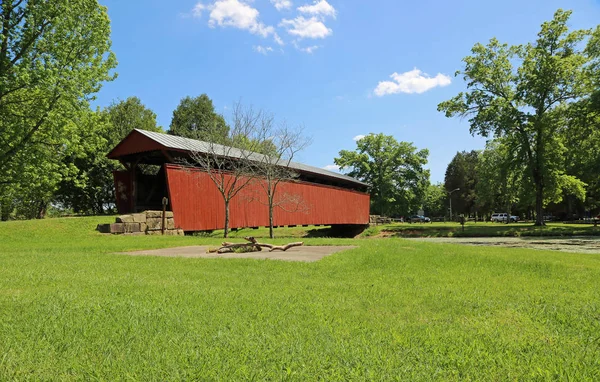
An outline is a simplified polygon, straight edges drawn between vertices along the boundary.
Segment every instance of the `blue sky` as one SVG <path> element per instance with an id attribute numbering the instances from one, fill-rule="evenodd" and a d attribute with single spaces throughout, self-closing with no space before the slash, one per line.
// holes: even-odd
<path id="1" fill-rule="evenodd" d="M 107 7 L 112 23 L 113 49 L 119 62 L 117 79 L 105 85 L 98 95 L 97 105 L 106 106 L 113 100 L 136 96 L 157 114 L 159 123 L 167 130 L 174 109 L 184 95 L 196 96 L 206 92 L 213 100 L 217 110 L 226 117 L 233 102 L 240 100 L 244 104 L 267 110 L 292 124 L 303 125 L 314 142 L 297 158 L 307 164 L 323 167 L 333 164 L 333 159 L 341 149 L 354 149 L 356 136 L 381 132 L 430 150 L 429 164 L 432 182 L 443 181 L 446 166 L 457 151 L 483 148 L 485 140 L 470 135 L 467 121 L 446 118 L 436 110 L 437 104 L 464 89 L 464 82 L 453 75 L 474 44 L 495 37 L 512 45 L 534 40 L 542 22 L 550 19 L 557 8 L 572 9 L 574 13 L 570 23 L 573 28 L 591 28 L 600 22 L 600 2 L 596 0 L 447 1 L 349 0 L 99 0 Z"/>

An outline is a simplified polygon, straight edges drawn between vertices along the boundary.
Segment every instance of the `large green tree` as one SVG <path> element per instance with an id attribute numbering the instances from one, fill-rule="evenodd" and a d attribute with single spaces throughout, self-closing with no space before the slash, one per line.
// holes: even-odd
<path id="1" fill-rule="evenodd" d="M 589 95 L 574 103 L 570 103 L 566 109 L 566 119 L 562 133 L 566 150 L 566 156 L 567 172 L 588 184 L 586 200 L 581 207 L 585 210 L 597 212 L 600 207 L 600 158 L 600 24 L 594 31 L 585 50 L 591 60 L 586 72 L 591 81 L 591 90 Z M 566 195 L 567 204 L 566 209 L 567 213 L 574 213 L 576 208 L 573 204 L 580 203 L 571 196 Z"/>
<path id="2" fill-rule="evenodd" d="M 120 142 L 125 137 L 134 129 L 140 129 L 155 132 L 163 132 L 162 128 L 157 124 L 156 115 L 153 111 L 144 105 L 138 97 L 133 96 L 126 99 L 114 102 L 102 111 L 110 123 L 110 132 L 106 138 L 109 140 L 108 144 L 114 146 Z"/>
<path id="3" fill-rule="evenodd" d="M 370 134 L 357 141 L 357 147 L 355 151 L 342 150 L 334 161 L 342 169 L 349 169 L 348 175 L 356 178 L 371 185 L 371 209 L 373 213 L 385 215 L 407 215 L 415 212 L 422 207 L 425 192 L 429 183 L 429 170 L 424 169 L 429 153 L 427 149 L 418 150 L 412 143 L 404 142 L 399 142 L 392 136 L 381 134 Z"/>
<path id="4" fill-rule="evenodd" d="M 562 127 L 560 113 L 561 106 L 583 96 L 589 91 L 589 77 L 585 75 L 589 56 L 581 50 L 582 43 L 590 31 L 583 30 L 569 31 L 567 24 L 572 12 L 559 10 L 551 21 L 543 23 L 536 42 L 524 45 L 512 46 L 498 42 L 494 37 L 487 45 L 477 44 L 472 48 L 472 55 L 464 58 L 465 68 L 456 74 L 462 74 L 468 90 L 438 105 L 438 110 L 445 112 L 447 117 L 459 116 L 469 118 L 471 133 L 484 136 L 509 137 L 510 147 L 526 165 L 527 171 L 535 190 L 536 225 L 543 225 L 543 207 L 550 201 L 554 201 L 563 187 L 570 188 L 582 186 L 577 178 L 565 176 L 564 146 L 557 131 Z"/>
<path id="5" fill-rule="evenodd" d="M 469 152 L 465 151 L 457 153 L 447 167 L 445 175 L 445 189 L 449 192 L 458 188 L 461 190 L 452 193 L 452 205 L 454 214 L 463 214 L 468 215 L 476 212 L 476 204 L 477 196 L 476 189 L 478 181 L 478 177 L 476 169 L 478 163 L 479 155 L 478 151 L 473 150 Z"/>
<path id="6" fill-rule="evenodd" d="M 506 142 L 506 138 L 501 138 L 487 142 L 485 150 L 481 152 L 477 165 L 477 170 L 479 181 L 476 186 L 477 200 L 477 205 L 482 213 L 501 212 L 512 213 L 512 207 L 522 199 L 526 204 L 529 197 L 530 199 L 534 192 L 527 192 L 531 184 L 525 176 L 526 168 L 512 149 L 513 145 Z"/>
<path id="7" fill-rule="evenodd" d="M 446 211 L 448 207 L 447 199 L 448 197 L 444 184 L 439 183 L 437 184 L 430 184 L 427 188 L 425 194 L 423 205 L 423 209 L 426 215 L 432 217 L 441 217 L 446 216 Z"/>
<path id="8" fill-rule="evenodd" d="M 104 110 L 94 112 L 90 111 L 77 120 L 79 132 L 76 143 L 81 148 L 69 154 L 64 160 L 65 166 L 76 169 L 71 176 L 63 178 L 56 193 L 56 198 L 62 205 L 79 213 L 86 213 L 101 214 L 110 210 L 110 206 L 115 202 L 113 177 L 112 172 L 123 168 L 117 161 L 106 159 L 106 154 L 113 148 L 135 128 L 157 132 L 164 131 L 157 125 L 155 113 L 144 105 L 138 97 L 130 97 L 125 100 L 114 102 Z"/>
<path id="9" fill-rule="evenodd" d="M 215 112 L 214 106 L 212 101 L 205 93 L 197 97 L 186 97 L 182 99 L 177 107 L 174 111 L 168 134 L 206 141 L 214 142 L 223 144 L 228 142 L 229 128 L 222 115 Z"/>
<path id="10" fill-rule="evenodd" d="M 60 180 L 72 170 L 63 163 L 64 156 L 78 148 L 72 143 L 78 134 L 77 125 L 73 122 L 89 109 L 89 101 L 100 88 L 102 83 L 115 78 L 110 72 L 116 65 L 116 59 L 110 49 L 110 23 L 105 7 L 100 6 L 96 0 L 62 0 L 44 1 L 22 0 L 3 0 L 0 4 L 0 202 L 4 211 L 9 210 L 14 203 L 22 203 L 47 205 L 47 196 L 52 194 Z M 23 189 L 30 196 L 39 200 L 22 201 Z M 38 209 L 42 216 L 45 206 Z"/>

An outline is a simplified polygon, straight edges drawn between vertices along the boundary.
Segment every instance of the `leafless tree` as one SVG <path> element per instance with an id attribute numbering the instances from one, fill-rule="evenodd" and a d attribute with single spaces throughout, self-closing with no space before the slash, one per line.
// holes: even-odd
<path id="1" fill-rule="evenodd" d="M 268 206 L 269 214 L 270 237 L 273 238 L 273 209 L 277 207 L 290 211 L 301 211 L 307 209 L 302 200 L 301 196 L 278 192 L 278 185 L 284 181 L 293 181 L 298 175 L 290 166 L 295 155 L 309 144 L 310 140 L 303 136 L 303 129 L 290 129 L 286 123 L 276 124 L 273 115 L 250 107 L 243 107 L 239 102 L 233 105 L 229 138 L 226 146 L 212 142 L 203 142 L 202 147 L 191 151 L 190 157 L 192 166 L 199 168 L 207 173 L 223 198 L 225 209 L 225 218 L 224 237 L 228 237 L 230 217 L 230 201 L 253 183 L 259 187 L 252 187 L 254 191 L 245 196 L 248 202 L 257 201 Z"/>
<path id="2" fill-rule="evenodd" d="M 258 178 L 257 182 L 260 186 L 260 190 L 265 197 L 269 215 L 269 232 L 270 238 L 274 238 L 274 208 L 280 208 L 290 212 L 305 212 L 309 209 L 301 195 L 278 192 L 278 186 L 283 182 L 289 182 L 298 179 L 298 174 L 291 165 L 293 160 L 297 153 L 307 147 L 310 143 L 310 139 L 305 136 L 302 128 L 292 128 L 284 122 L 274 127 L 272 117 L 267 125 L 260 131 L 264 134 L 269 134 L 261 140 L 266 143 L 262 145 L 268 148 L 266 153 L 256 165 L 254 170 Z M 261 198 L 257 200 L 265 200 Z"/>
<path id="3" fill-rule="evenodd" d="M 198 149 L 192 150 L 190 156 L 193 166 L 201 169 L 206 172 L 223 198 L 225 211 L 224 237 L 227 238 L 229 233 L 230 213 L 230 202 L 235 197 L 245 188 L 251 184 L 257 175 L 255 163 L 259 162 L 263 156 L 257 153 L 261 151 L 265 135 L 263 131 L 264 120 L 269 117 L 262 111 L 257 111 L 250 107 L 243 107 L 240 103 L 236 103 L 233 107 L 228 145 L 215 144 L 211 138 Z"/>

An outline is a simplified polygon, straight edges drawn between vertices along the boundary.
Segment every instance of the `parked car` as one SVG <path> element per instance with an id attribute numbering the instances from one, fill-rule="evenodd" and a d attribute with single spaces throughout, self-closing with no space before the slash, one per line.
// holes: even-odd
<path id="1" fill-rule="evenodd" d="M 489 220 L 493 223 L 498 222 L 507 222 L 508 219 L 509 221 L 510 222 L 516 222 L 520 219 L 519 218 L 518 216 L 510 215 L 510 216 L 506 213 L 495 213 L 491 215 L 491 219 Z"/>
<path id="2" fill-rule="evenodd" d="M 414 215 L 410 217 L 409 218 L 409 222 L 414 223 L 419 222 L 424 223 L 428 223 L 432 221 L 429 219 L 431 218 L 420 215 Z"/>

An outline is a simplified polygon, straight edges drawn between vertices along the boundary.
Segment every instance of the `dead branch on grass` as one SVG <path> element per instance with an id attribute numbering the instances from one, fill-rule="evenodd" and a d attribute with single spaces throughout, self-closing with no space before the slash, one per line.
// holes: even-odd
<path id="1" fill-rule="evenodd" d="M 208 253 L 219 253 L 219 254 L 236 252 L 236 250 L 241 250 L 245 252 L 259 252 L 263 250 L 263 248 L 268 248 L 270 253 L 277 250 L 286 251 L 290 248 L 303 245 L 303 242 L 297 242 L 289 243 L 285 245 L 275 245 L 267 243 L 260 243 L 253 237 L 245 237 L 244 239 L 248 241 L 248 243 L 242 243 L 222 242 L 220 248 L 214 249 L 209 249 Z"/>

